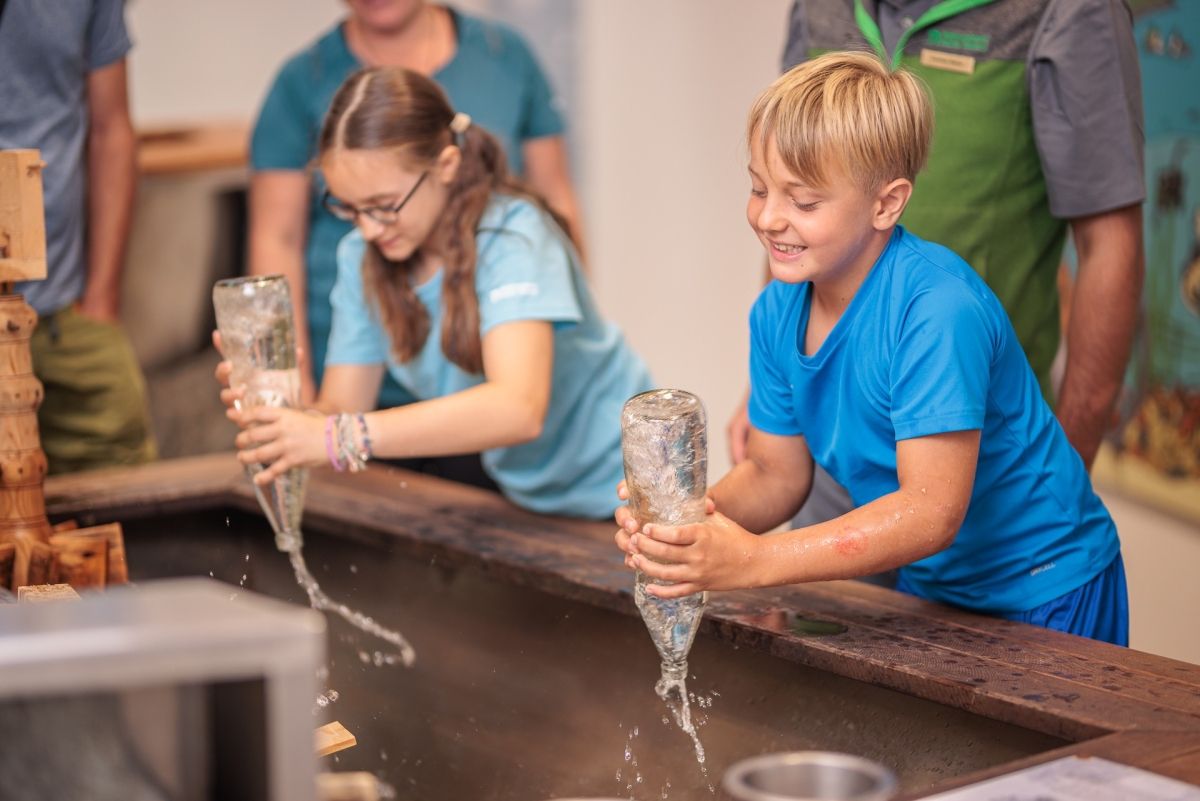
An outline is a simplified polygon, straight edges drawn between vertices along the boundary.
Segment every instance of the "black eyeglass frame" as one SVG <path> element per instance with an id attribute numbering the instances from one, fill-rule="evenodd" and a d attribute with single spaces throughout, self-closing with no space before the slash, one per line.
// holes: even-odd
<path id="1" fill-rule="evenodd" d="M 410 201 L 424 182 L 428 174 L 428 170 L 424 170 L 406 195 L 396 204 L 389 206 L 373 206 L 357 208 L 338 199 L 326 189 L 322 195 L 322 206 L 335 217 L 347 222 L 356 223 L 360 214 L 364 214 L 379 225 L 391 225 L 397 221 L 402 210 Z"/>

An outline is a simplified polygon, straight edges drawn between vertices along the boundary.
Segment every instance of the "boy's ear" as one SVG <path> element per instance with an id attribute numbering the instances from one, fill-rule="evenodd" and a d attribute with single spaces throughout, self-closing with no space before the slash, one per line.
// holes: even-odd
<path id="1" fill-rule="evenodd" d="M 896 225 L 910 198 L 913 190 L 913 183 L 907 179 L 901 178 L 887 184 L 878 192 L 874 225 L 877 230 L 886 230 Z"/>
<path id="2" fill-rule="evenodd" d="M 444 186 L 452 183 L 456 177 L 462 160 L 462 151 L 454 145 L 447 145 L 440 153 L 435 164 L 434 171 L 437 178 Z"/>

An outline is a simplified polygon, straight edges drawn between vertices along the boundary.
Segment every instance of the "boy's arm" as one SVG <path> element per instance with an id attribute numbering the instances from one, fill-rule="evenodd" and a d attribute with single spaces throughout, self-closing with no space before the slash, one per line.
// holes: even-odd
<path id="1" fill-rule="evenodd" d="M 652 578 L 676 583 L 669 585 L 651 585 L 648 591 L 660 597 L 677 597 L 708 589 L 723 590 L 769 586 L 858 577 L 901 566 L 937 553 L 950 545 L 964 519 L 971 495 L 979 449 L 979 430 L 940 434 L 900 441 L 897 448 L 898 489 L 835 520 L 769 537 L 755 537 L 721 513 L 721 500 L 717 500 L 718 512 L 701 524 L 673 528 L 652 526 L 631 538 L 632 564 Z M 725 498 L 726 481 L 713 490 Z"/>
<path id="2" fill-rule="evenodd" d="M 763 533 L 791 520 L 806 499 L 810 490 L 813 472 L 813 459 L 803 437 L 772 435 L 750 426 L 745 458 L 735 466 L 709 492 L 720 512 L 752 533 Z"/>

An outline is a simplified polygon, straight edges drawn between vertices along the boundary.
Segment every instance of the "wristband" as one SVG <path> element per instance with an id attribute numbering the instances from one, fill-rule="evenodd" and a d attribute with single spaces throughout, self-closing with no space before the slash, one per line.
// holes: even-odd
<path id="1" fill-rule="evenodd" d="M 338 472 L 343 472 L 346 468 L 345 463 L 339 459 L 334 446 L 334 428 L 336 420 L 336 415 L 330 415 L 326 417 L 325 434 L 325 442 L 326 452 L 330 462 L 334 469 Z"/>

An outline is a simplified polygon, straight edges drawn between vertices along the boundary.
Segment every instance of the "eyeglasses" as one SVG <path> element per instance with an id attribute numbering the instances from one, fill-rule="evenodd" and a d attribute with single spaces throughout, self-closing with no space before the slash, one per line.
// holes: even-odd
<path id="1" fill-rule="evenodd" d="M 400 212 L 416 193 L 428 175 L 428 171 L 423 171 L 409 192 L 395 205 L 387 206 L 374 206 L 359 208 L 344 202 L 334 196 L 327 190 L 323 193 L 322 204 L 326 210 L 339 219 L 350 222 L 356 222 L 359 215 L 364 214 L 375 222 L 384 225 L 391 225 L 399 219 Z"/>

